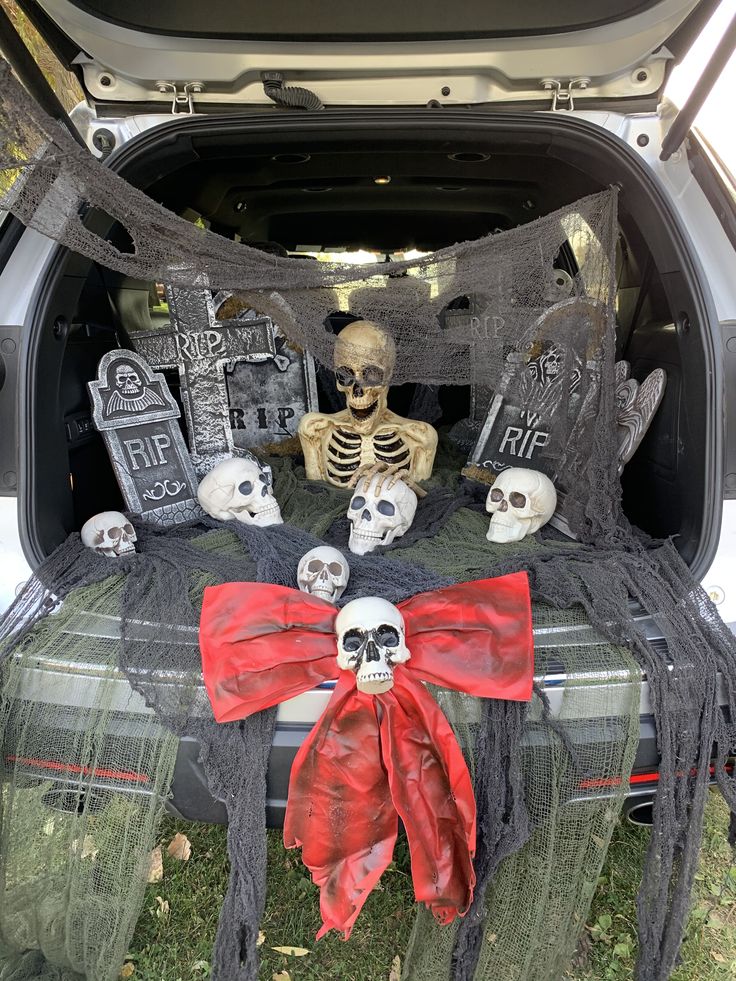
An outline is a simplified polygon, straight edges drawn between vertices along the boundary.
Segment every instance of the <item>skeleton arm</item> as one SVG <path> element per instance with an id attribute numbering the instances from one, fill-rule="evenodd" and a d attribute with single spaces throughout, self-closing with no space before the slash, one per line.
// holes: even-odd
<path id="1" fill-rule="evenodd" d="M 321 413 L 307 413 L 301 418 L 298 428 L 298 433 L 305 461 L 306 477 L 310 480 L 327 480 L 324 464 L 323 446 L 328 432 L 333 426 L 332 417 Z"/>
<path id="2" fill-rule="evenodd" d="M 431 475 L 437 447 L 438 438 L 436 430 L 429 424 L 418 421 L 409 421 L 403 429 L 402 434 L 411 445 L 412 449 L 411 464 L 411 475 L 413 479 L 419 481 L 428 479 Z"/>

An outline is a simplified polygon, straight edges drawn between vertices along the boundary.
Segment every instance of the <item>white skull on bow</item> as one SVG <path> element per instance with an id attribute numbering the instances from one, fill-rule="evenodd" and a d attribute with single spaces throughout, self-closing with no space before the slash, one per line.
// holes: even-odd
<path id="1" fill-rule="evenodd" d="M 375 695 L 390 690 L 394 685 L 393 666 L 407 662 L 411 655 L 406 646 L 404 621 L 401 612 L 390 602 L 378 597 L 365 597 L 348 602 L 338 614 L 335 623 L 337 638 L 337 661 L 341 669 L 355 671 L 357 689 L 363 693 Z"/>

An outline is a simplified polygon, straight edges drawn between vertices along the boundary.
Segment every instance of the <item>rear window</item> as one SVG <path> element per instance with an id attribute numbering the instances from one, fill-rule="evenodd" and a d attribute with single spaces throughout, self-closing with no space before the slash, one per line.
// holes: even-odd
<path id="1" fill-rule="evenodd" d="M 286 40 L 418 40 L 539 35 L 572 32 L 618 21 L 656 6 L 659 0 L 535 0 L 519 0 L 515 3 L 491 3 L 486 0 L 468 0 L 448 6 L 447 0 L 409 0 L 401 4 L 392 0 L 373 0 L 369 3 L 322 0 L 281 0 L 277 3 L 264 3 L 260 0 L 211 0 L 205 3 L 200 0 L 112 0 L 73 0 L 75 6 L 105 21 L 150 33 L 175 36 Z"/>

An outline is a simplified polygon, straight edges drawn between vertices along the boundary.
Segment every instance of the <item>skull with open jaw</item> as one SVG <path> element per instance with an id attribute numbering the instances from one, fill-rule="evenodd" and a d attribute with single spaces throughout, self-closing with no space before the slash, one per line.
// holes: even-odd
<path id="1" fill-rule="evenodd" d="M 352 670 L 356 676 L 356 685 L 359 691 L 373 695 L 389 691 L 394 685 L 394 665 L 408 662 L 411 655 L 405 644 L 405 628 L 402 614 L 394 605 L 379 597 L 367 597 L 350 601 L 339 613 L 335 622 L 337 637 L 337 659 L 339 667 L 344 670 Z"/>

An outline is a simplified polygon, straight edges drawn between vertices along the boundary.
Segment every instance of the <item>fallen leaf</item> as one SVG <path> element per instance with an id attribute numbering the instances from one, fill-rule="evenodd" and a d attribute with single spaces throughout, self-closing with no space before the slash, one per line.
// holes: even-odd
<path id="1" fill-rule="evenodd" d="M 390 970 L 388 981 L 401 981 L 401 960 L 398 955 L 393 958 Z"/>
<path id="2" fill-rule="evenodd" d="M 291 975 L 286 971 L 280 971 L 272 974 L 272 981 L 291 981 Z"/>
<path id="3" fill-rule="evenodd" d="M 302 947 L 290 946 L 276 946 L 271 948 L 272 950 L 285 955 L 297 957 L 301 957 L 309 954 L 310 950 Z"/>
<path id="4" fill-rule="evenodd" d="M 81 854 L 81 858 L 96 858 L 99 851 L 93 839 L 90 835 L 85 835 L 83 842 Z"/>
<path id="5" fill-rule="evenodd" d="M 177 832 L 167 847 L 167 853 L 171 858 L 181 861 L 189 861 L 192 849 L 190 840 L 184 834 Z"/>
<path id="6" fill-rule="evenodd" d="M 168 901 L 164 899 L 160 896 L 156 896 L 155 899 L 158 905 L 158 909 L 156 911 L 156 916 L 160 918 L 167 916 L 170 910 L 170 905 Z"/>
<path id="7" fill-rule="evenodd" d="M 192 971 L 200 972 L 204 975 L 209 976 L 211 968 L 211 966 L 209 962 L 205 960 L 199 960 L 194 962 L 192 966 Z"/>
<path id="8" fill-rule="evenodd" d="M 721 963 L 725 963 L 726 959 L 720 952 L 716 951 L 711 951 L 711 955 L 716 962 Z"/>
<path id="9" fill-rule="evenodd" d="M 126 962 L 123 966 L 120 971 L 120 978 L 130 978 L 134 974 L 135 970 L 135 965 L 131 962 Z"/>
<path id="10" fill-rule="evenodd" d="M 149 870 L 147 880 L 149 884 L 163 880 L 163 863 L 161 846 L 159 845 L 150 852 L 150 859 Z"/>
<path id="11" fill-rule="evenodd" d="M 259 947 L 265 942 L 266 936 L 265 938 L 265 933 L 263 931 L 259 931 L 256 946 Z"/>

